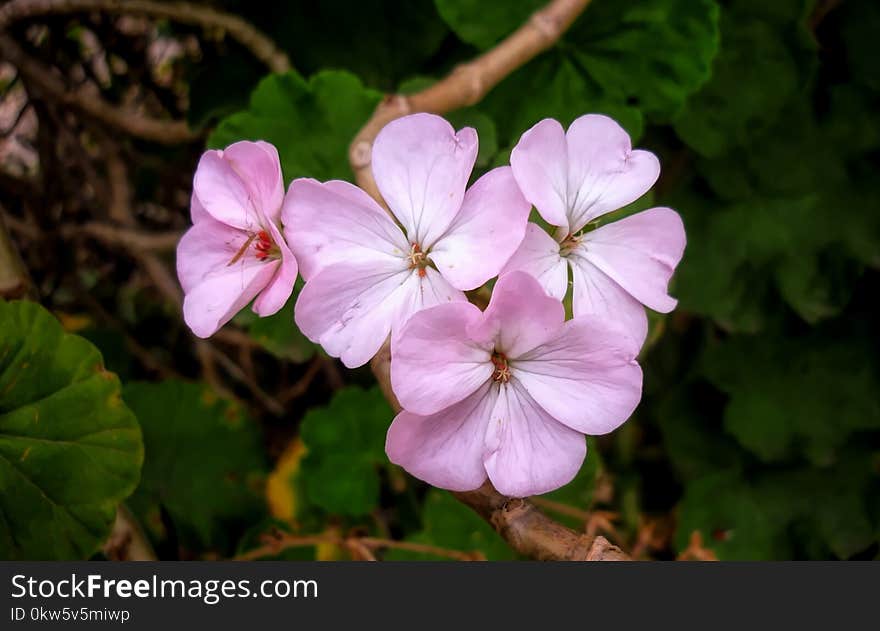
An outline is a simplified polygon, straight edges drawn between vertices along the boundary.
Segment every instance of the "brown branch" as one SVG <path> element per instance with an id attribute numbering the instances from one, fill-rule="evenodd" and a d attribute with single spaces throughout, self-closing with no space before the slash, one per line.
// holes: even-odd
<path id="1" fill-rule="evenodd" d="M 426 544 L 373 537 L 323 535 L 293 535 L 285 533 L 275 533 L 266 537 L 266 544 L 236 556 L 233 560 L 248 561 L 276 555 L 286 549 L 300 547 L 310 547 L 330 544 L 347 551 L 354 560 L 376 561 L 373 551 L 383 549 L 396 549 L 462 561 L 481 561 L 486 559 L 479 551 L 465 552 Z"/>
<path id="2" fill-rule="evenodd" d="M 87 116 L 133 136 L 162 144 L 178 144 L 198 139 L 199 135 L 190 130 L 185 122 L 144 117 L 107 102 L 95 93 L 82 89 L 69 89 L 61 79 L 52 70 L 26 53 L 11 37 L 0 33 L 0 56 L 16 67 L 25 81 L 29 90 L 35 91 L 47 98 L 74 109 Z"/>
<path id="3" fill-rule="evenodd" d="M 409 95 L 390 95 L 379 104 L 372 116 L 356 135 L 350 146 L 349 159 L 358 185 L 381 203 L 381 199 L 370 169 L 370 158 L 373 141 L 380 130 L 390 121 L 413 112 L 430 112 L 440 114 L 477 103 L 496 85 L 511 73 L 554 44 L 589 4 L 590 0 L 553 0 L 531 16 L 529 20 L 494 47 L 473 60 L 458 67 L 447 77 L 419 92 Z"/>
<path id="4" fill-rule="evenodd" d="M 67 226 L 62 229 L 62 233 L 67 239 L 78 233 L 109 244 L 115 244 L 126 249 L 146 251 L 170 251 L 175 249 L 183 233 L 177 231 L 159 232 L 146 232 L 131 228 L 125 228 L 106 223 L 96 222 L 91 222 L 80 225 Z"/>
<path id="5" fill-rule="evenodd" d="M 488 482 L 475 491 L 452 493 L 457 499 L 472 509 L 494 527 L 514 550 L 523 555 L 540 560 L 600 561 L 631 560 L 622 550 L 603 537 L 575 531 L 562 525 L 545 515 L 529 499 L 509 498 L 501 494 Z M 370 364 L 382 391 L 395 410 L 399 410 L 400 406 L 391 388 L 390 377 L 390 351 L 386 343 Z"/>
<path id="6" fill-rule="evenodd" d="M 0 8 L 0 30 L 4 30 L 8 25 L 17 20 L 46 15 L 97 11 L 120 14 L 138 14 L 223 31 L 247 49 L 274 72 L 287 72 L 291 67 L 287 55 L 267 36 L 238 16 L 222 12 L 210 7 L 186 2 L 163 2 L 147 0 L 13 0 Z"/>

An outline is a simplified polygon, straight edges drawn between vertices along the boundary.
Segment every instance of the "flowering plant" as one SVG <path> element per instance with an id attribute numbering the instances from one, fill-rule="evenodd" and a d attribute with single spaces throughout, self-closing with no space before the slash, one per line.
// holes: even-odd
<path id="1" fill-rule="evenodd" d="M 392 388 L 403 409 L 389 427 L 386 448 L 389 458 L 414 475 L 438 487 L 462 491 L 476 489 L 489 479 L 502 494 L 519 497 L 548 492 L 571 481 L 587 455 L 584 435 L 609 433 L 629 418 L 641 396 L 642 374 L 636 359 L 648 329 L 643 305 L 665 312 L 676 306 L 666 288 L 686 244 L 682 222 L 674 210 L 658 207 L 600 227 L 599 218 L 641 197 L 659 177 L 659 163 L 652 153 L 632 149 L 628 135 L 611 118 L 583 115 L 565 132 L 556 120 L 545 119 L 526 132 L 511 153 L 511 165 L 492 169 L 467 188 L 479 145 L 475 129 L 455 130 L 439 115 L 415 114 L 392 121 L 378 134 L 370 157 L 376 182 L 389 213 L 364 191 L 344 181 L 294 180 L 283 196 L 280 166 L 275 149 L 263 142 L 243 142 L 204 155 L 196 171 L 192 204 L 193 225 L 178 248 L 178 273 L 185 292 L 185 319 L 197 336 L 211 335 L 250 301 L 260 317 L 277 312 L 292 293 L 298 267 L 306 283 L 295 303 L 295 324 L 310 339 L 351 368 L 365 364 L 390 340 Z M 499 276 L 484 312 L 469 302 L 466 293 Z M 531 204 L 557 232 L 552 238 L 528 218 Z M 569 288 L 567 266 L 573 271 L 573 317 L 567 320 L 563 303 Z"/>

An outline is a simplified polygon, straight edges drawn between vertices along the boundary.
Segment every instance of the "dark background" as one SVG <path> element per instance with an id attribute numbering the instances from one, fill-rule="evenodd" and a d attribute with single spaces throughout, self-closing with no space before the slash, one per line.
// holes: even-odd
<path id="1" fill-rule="evenodd" d="M 19 49 L 15 60 L 5 47 L 0 70 L 0 211 L 32 282 L 29 294 L 57 316 L 66 330 L 91 340 L 123 383 L 123 397 L 142 427 L 145 456 L 137 490 L 126 501 L 162 559 L 225 558 L 280 539 L 290 542 L 285 558 L 357 558 L 358 552 L 337 541 L 356 534 L 436 546 L 456 556 L 512 558 L 503 541 L 445 492 L 427 488 L 388 463 L 382 448 L 391 413 L 366 369 L 351 372 L 319 353 L 292 328 L 292 302 L 277 316 L 261 321 L 245 312 L 209 342 L 196 342 L 182 323 L 173 264 L 176 239 L 189 224 L 188 205 L 194 167 L 203 148 L 259 137 L 278 145 L 287 181 L 298 176 L 351 179 L 347 146 L 385 92 L 418 90 L 498 42 L 544 3 L 538 1 L 420 0 L 201 3 L 239 16 L 268 35 L 288 56 L 294 70 L 277 76 L 222 30 L 162 19 L 94 11 L 23 18 L 0 35 Z M 670 316 L 655 315 L 644 355 L 645 397 L 632 419 L 614 434 L 591 442 L 587 463 L 575 482 L 538 502 L 567 524 L 602 534 L 643 559 L 874 559 L 880 555 L 880 414 L 876 293 L 880 290 L 880 190 L 877 173 L 880 138 L 880 4 L 867 0 L 594 0 L 558 44 L 507 78 L 479 104 L 447 115 L 455 125 L 475 125 L 482 141 L 476 174 L 505 161 L 521 133 L 545 116 L 567 123 L 587 111 L 613 115 L 631 132 L 635 145 L 658 153 L 664 170 L 654 190 L 623 212 L 664 204 L 678 210 L 685 220 L 689 244 L 671 289 L 680 306 Z M 159 139 L 128 132 L 44 89 L 41 75 L 139 119 L 152 119 L 167 127 Z M 109 528 L 112 510 L 95 532 L 66 551 L 0 545 L 4 557 L 91 556 Z M 379 558 L 422 558 L 421 553 L 380 547 Z M 321 546 L 296 537 L 319 535 Z"/>

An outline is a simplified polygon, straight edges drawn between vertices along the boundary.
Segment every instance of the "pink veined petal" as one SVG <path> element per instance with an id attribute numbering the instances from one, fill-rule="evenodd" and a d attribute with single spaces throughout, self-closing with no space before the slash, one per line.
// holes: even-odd
<path id="1" fill-rule="evenodd" d="M 584 315 L 594 315 L 607 321 L 616 323 L 641 345 L 647 337 L 648 323 L 646 312 L 641 303 L 589 261 L 576 252 L 568 257 L 572 271 L 573 293 L 572 299 L 573 315 L 577 317 Z"/>
<path id="2" fill-rule="evenodd" d="M 565 297 L 568 287 L 568 265 L 566 261 L 560 254 L 560 245 L 537 224 L 529 223 L 526 229 L 526 235 L 519 247 L 502 270 L 502 274 L 515 271 L 523 271 L 534 277 L 549 295 L 561 301 Z"/>
<path id="3" fill-rule="evenodd" d="M 592 114 L 580 117 L 573 122 L 566 133 L 569 166 L 567 186 L 567 206 L 570 232 L 575 233 L 592 220 L 608 212 L 619 209 L 639 198 L 651 188 L 659 176 L 660 166 L 657 157 L 648 151 L 632 150 L 630 137 L 622 127 L 607 116 Z"/>
<path id="4" fill-rule="evenodd" d="M 487 425 L 496 402 L 498 389 L 487 383 L 459 402 L 432 415 L 420 416 L 407 411 L 399 413 L 388 430 L 386 441 L 386 452 L 391 462 L 401 466 L 412 475 L 434 486 L 454 491 L 467 491 L 476 489 L 485 482 L 487 475 L 483 464 L 484 440 Z"/>
<path id="5" fill-rule="evenodd" d="M 432 114 L 420 113 L 393 120 L 381 130 L 374 143 L 371 160 L 374 177 L 378 188 L 391 210 L 403 226 L 408 239 L 419 244 L 424 252 L 429 249 L 451 224 L 461 206 L 466 186 L 476 158 L 478 145 L 477 134 L 473 128 L 465 128 L 456 133 L 449 123 L 442 118 Z"/>
<path id="6" fill-rule="evenodd" d="M 510 161 L 513 173 L 519 186 L 527 200 L 534 205 L 543 218 L 549 223 L 558 226 L 568 227 L 568 219 L 566 203 L 566 194 L 569 170 L 565 132 L 559 122 L 553 119 L 544 119 L 523 134 L 511 153 Z"/>
<path id="7" fill-rule="evenodd" d="M 224 161 L 228 161 L 250 192 L 254 207 L 262 210 L 268 220 L 275 222 L 279 221 L 282 201 L 284 196 L 284 185 L 279 157 L 275 146 L 263 141 L 240 141 L 229 146 L 223 152 Z"/>
<path id="8" fill-rule="evenodd" d="M 366 265 L 355 263 L 336 263 L 322 269 L 309 280 L 299 295 L 295 308 L 295 321 L 300 330 L 313 342 L 320 343 L 329 355 L 340 358 L 347 367 L 354 368 L 367 363 L 376 353 L 389 335 L 394 317 L 401 302 L 409 298 L 405 293 L 408 278 L 414 274 L 403 260 L 390 260 L 380 265 Z"/>
<path id="9" fill-rule="evenodd" d="M 635 298 L 653 310 L 665 313 L 674 309 L 678 301 L 667 294 L 669 280 L 682 257 L 686 242 L 684 227 L 680 216 L 673 210 L 661 207 L 647 210 L 606 225 L 586 234 L 581 245 L 582 255 L 616 282 Z"/>
<path id="10" fill-rule="evenodd" d="M 213 218 L 204 208 L 194 192 L 191 195 L 190 210 L 192 224 L 197 223 L 207 218 L 213 220 Z"/>
<path id="11" fill-rule="evenodd" d="M 474 340 L 486 344 L 494 343 L 495 349 L 512 359 L 542 343 L 552 335 L 565 319 L 564 307 L 560 301 L 547 295 L 538 282 L 531 276 L 523 272 L 516 271 L 501 276 L 495 285 L 490 302 L 481 320 L 468 326 L 468 335 Z"/>
<path id="12" fill-rule="evenodd" d="M 280 265 L 280 261 L 258 261 L 252 253 L 247 253 L 233 265 L 228 264 L 237 251 L 229 252 L 229 245 L 221 239 L 229 234 L 231 243 L 244 240 L 240 232 L 212 220 L 206 220 L 193 227 L 184 235 L 178 247 L 178 271 L 185 294 L 183 308 L 185 322 L 197 336 L 204 338 L 210 336 L 242 309 L 261 291 L 270 283 Z M 233 241 L 230 232 L 236 235 Z"/>
<path id="13" fill-rule="evenodd" d="M 281 262 L 274 276 L 268 285 L 259 295 L 254 302 L 253 311 L 262 317 L 273 315 L 283 308 L 292 293 L 298 271 L 297 261 L 285 242 L 283 237 L 273 221 L 268 221 L 267 225 L 271 238 L 281 252 Z"/>
<path id="14" fill-rule="evenodd" d="M 202 155 L 194 175 L 193 191 L 200 201 L 203 208 L 216 220 L 233 227 L 252 232 L 258 231 L 261 226 L 261 218 L 257 212 L 251 192 L 228 161 L 223 159 L 223 151 L 209 150 Z"/>
<path id="15" fill-rule="evenodd" d="M 583 434 L 596 435 L 608 433 L 627 420 L 638 404 L 642 390 L 642 371 L 635 359 L 640 344 L 614 325 L 593 316 L 579 316 L 565 323 L 554 338 L 524 355 L 511 364 L 512 375 L 541 407 L 556 420 Z"/>
<path id="16" fill-rule="evenodd" d="M 430 257 L 444 277 L 454 286 L 462 290 L 475 289 L 497 275 L 523 239 L 530 207 L 519 190 L 509 167 L 499 167 L 483 175 L 466 193 L 461 209 L 446 232 L 431 249 Z"/>
<path id="17" fill-rule="evenodd" d="M 311 179 L 297 179 L 292 182 L 285 199 L 282 213 L 285 236 L 298 261 L 303 278 L 308 280 L 321 269 L 337 262 L 358 262 L 368 265 L 372 262 L 387 262 L 389 258 L 400 260 L 409 254 L 410 246 L 401 230 L 381 207 L 361 189 L 344 181 L 319 182 Z"/>
<path id="18" fill-rule="evenodd" d="M 393 390 L 403 408 L 413 413 L 423 415 L 433 414 L 467 397 L 491 379 L 494 368 L 491 362 L 491 348 L 472 341 L 467 337 L 467 326 L 480 319 L 482 314 L 477 307 L 467 302 L 456 302 L 438 305 L 414 314 L 404 326 L 392 345 L 391 380 Z"/>
<path id="19" fill-rule="evenodd" d="M 395 341 L 409 319 L 417 312 L 437 305 L 458 302 L 468 302 L 463 292 L 454 288 L 440 273 L 429 267 L 424 270 L 425 275 L 421 276 L 414 271 L 407 279 L 401 298 L 393 315 L 392 328 L 392 350 Z"/>
<path id="20" fill-rule="evenodd" d="M 484 463 L 489 478 L 500 493 L 510 497 L 522 497 L 549 492 L 569 483 L 578 472 L 586 455 L 586 442 L 583 434 L 561 424 L 544 411 L 514 379 L 500 387 L 499 394 L 487 426 Z"/>
<path id="21" fill-rule="evenodd" d="M 178 243 L 176 262 L 178 278 L 184 293 L 189 292 L 210 273 L 225 269 L 248 239 L 247 233 L 215 220 L 212 216 L 207 215 L 196 224 L 186 231 Z"/>

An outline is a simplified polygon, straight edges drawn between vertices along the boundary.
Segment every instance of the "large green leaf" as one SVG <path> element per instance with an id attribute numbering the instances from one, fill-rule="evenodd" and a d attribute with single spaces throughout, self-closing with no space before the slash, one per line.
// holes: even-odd
<path id="1" fill-rule="evenodd" d="M 676 121 L 676 131 L 685 142 L 704 156 L 718 156 L 731 147 L 746 145 L 778 120 L 786 104 L 806 86 L 815 63 L 815 46 L 806 35 L 803 2 L 767 3 L 753 3 L 749 1 L 724 9 L 721 22 L 721 47 L 713 66 L 711 79 L 687 104 Z M 776 4 L 776 10 L 765 8 Z"/>
<path id="2" fill-rule="evenodd" d="M 437 9 L 443 19 L 463 41 L 483 49 L 488 48 L 523 24 L 531 14 L 546 4 L 546 0 L 506 0 L 502 2 L 487 2 L 480 0 L 434 0 Z"/>
<path id="3" fill-rule="evenodd" d="M 252 94 L 249 107 L 222 120 L 209 139 L 208 146 L 220 148 L 239 140 L 265 140 L 275 145 L 278 149 L 286 182 L 298 177 L 309 177 L 323 180 L 352 178 L 348 160 L 348 145 L 357 132 L 370 116 L 381 98 L 380 92 L 366 88 L 356 76 L 343 71 L 322 71 L 305 81 L 295 70 L 285 74 L 271 75 L 262 80 Z"/>
<path id="4" fill-rule="evenodd" d="M 124 398 L 137 415 L 143 428 L 146 456 L 141 484 L 132 498 L 131 505 L 156 539 L 162 540 L 166 534 L 161 517 L 163 512 L 170 516 L 179 543 L 190 548 L 227 547 L 234 542 L 232 527 L 241 522 L 250 523 L 264 514 L 263 487 L 267 467 L 258 428 L 237 403 L 220 398 L 204 385 L 173 380 L 157 383 L 131 383 L 124 388 Z"/>
<path id="5" fill-rule="evenodd" d="M 141 434 L 137 421 L 120 397 L 120 385 L 115 375 L 105 370 L 99 351 L 83 338 L 65 333 L 55 318 L 39 305 L 28 302 L 0 302 L 0 559 L 71 559 L 91 557 L 108 535 L 119 503 L 135 490 L 143 458 Z"/>
<path id="6" fill-rule="evenodd" d="M 627 0 L 620 2 L 591 4 L 556 46 L 514 73 L 488 95 L 484 109 L 494 117 L 499 127 L 502 144 L 512 144 L 523 131 L 546 116 L 556 118 L 566 125 L 579 115 L 590 112 L 606 113 L 616 119 L 636 138 L 641 135 L 644 115 L 653 120 L 667 120 L 681 108 L 687 97 L 709 79 L 711 63 L 718 46 L 718 8 L 714 0 Z M 503 17 L 494 15 L 505 11 L 484 8 L 486 4 L 467 0 L 437 0 L 441 12 L 461 37 L 487 46 L 536 8 L 525 0 L 512 4 Z"/>
<path id="7" fill-rule="evenodd" d="M 347 387 L 337 392 L 327 407 L 311 409 L 302 420 L 300 434 L 307 451 L 301 465 L 300 479 L 304 485 L 307 498 L 311 503 L 332 514 L 352 516 L 366 515 L 378 505 L 380 486 L 379 468 L 388 462 L 384 452 L 385 434 L 394 414 L 377 387 L 367 390 L 356 387 Z"/>

